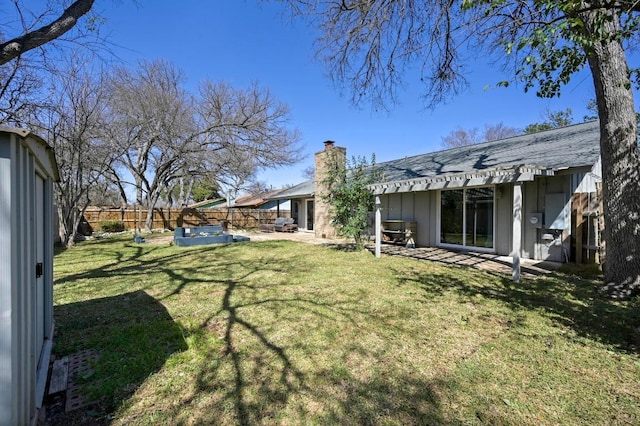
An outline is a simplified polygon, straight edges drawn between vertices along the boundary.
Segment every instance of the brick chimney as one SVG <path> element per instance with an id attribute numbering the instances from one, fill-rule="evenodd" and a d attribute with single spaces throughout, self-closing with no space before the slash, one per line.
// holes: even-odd
<path id="1" fill-rule="evenodd" d="M 334 141 L 328 140 L 324 142 L 324 150 L 315 154 L 315 200 L 314 223 L 314 233 L 317 238 L 335 238 L 337 234 L 335 228 L 331 223 L 331 218 L 332 214 L 330 205 L 322 200 L 322 194 L 327 194 L 328 190 L 324 181 L 326 180 L 329 168 L 340 167 L 346 167 L 346 148 L 335 146 Z"/>

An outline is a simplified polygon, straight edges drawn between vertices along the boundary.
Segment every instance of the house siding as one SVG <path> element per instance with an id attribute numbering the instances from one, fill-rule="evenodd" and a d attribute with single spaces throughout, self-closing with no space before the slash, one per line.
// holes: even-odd
<path id="1" fill-rule="evenodd" d="M 313 197 L 308 197 L 304 198 L 293 198 L 290 200 L 291 204 L 291 217 L 297 220 L 295 222 L 298 226 L 298 231 L 307 231 L 311 232 L 314 231 L 314 228 L 309 228 L 307 218 L 308 214 L 307 209 L 307 201 L 313 201 L 315 205 L 315 201 Z M 297 217 L 294 217 L 294 203 L 298 203 L 298 213 Z M 314 220 L 315 223 L 315 217 Z"/>
<path id="2" fill-rule="evenodd" d="M 543 217 L 550 214 L 546 204 L 547 194 L 565 194 L 566 202 L 570 204 L 571 196 L 575 189 L 571 187 L 571 174 L 549 177 L 539 178 L 532 182 L 528 182 L 524 185 L 523 230 L 523 248 L 522 257 L 531 259 L 555 261 L 560 262 L 564 261 L 564 253 L 569 253 L 570 249 L 571 226 L 570 219 L 567 227 L 562 230 L 562 245 L 551 244 L 543 240 L 543 235 L 549 233 L 548 229 L 531 226 L 529 220 L 533 213 L 542 213 Z"/>
<path id="3" fill-rule="evenodd" d="M 497 254 L 503 255 L 507 255 L 511 254 L 512 250 L 513 230 L 512 226 L 513 220 L 513 184 L 496 185 L 495 210 L 495 236 L 494 247 Z"/>
<path id="4" fill-rule="evenodd" d="M 529 218 L 535 213 L 544 213 L 546 194 L 565 194 L 568 203 L 576 188 L 572 188 L 572 183 L 581 181 L 570 174 L 549 177 L 543 177 L 523 184 L 523 216 L 521 257 L 531 259 L 563 262 L 565 254 L 570 252 L 570 220 L 566 229 L 562 230 L 562 246 L 550 245 L 542 240 L 542 235 L 549 231 L 530 225 Z M 417 233 L 416 244 L 423 247 L 436 246 L 438 241 L 439 219 L 438 190 L 387 194 L 380 196 L 382 207 L 381 220 L 396 220 L 415 221 L 417 225 Z M 513 226 L 513 183 L 495 185 L 494 214 L 494 250 L 496 254 L 507 256 L 512 254 Z"/>
<path id="5" fill-rule="evenodd" d="M 435 235 L 430 231 L 433 227 L 430 221 L 435 220 L 435 211 L 433 207 L 435 196 L 435 192 L 418 191 L 418 192 L 401 193 L 381 195 L 380 198 L 383 208 L 381 214 L 381 220 L 397 220 L 412 221 L 416 222 L 417 228 L 417 236 L 415 239 L 416 244 L 420 246 L 429 246 L 435 244 Z"/>
<path id="6" fill-rule="evenodd" d="M 432 227 L 430 223 L 432 218 L 435 218 L 435 214 L 432 207 L 434 203 L 433 201 L 435 193 L 420 191 L 422 192 L 415 192 L 414 195 L 418 208 L 416 209 L 416 213 L 413 219 L 416 223 L 416 234 L 417 232 L 416 244 L 421 245 L 430 245 L 433 240 L 430 231 Z"/>

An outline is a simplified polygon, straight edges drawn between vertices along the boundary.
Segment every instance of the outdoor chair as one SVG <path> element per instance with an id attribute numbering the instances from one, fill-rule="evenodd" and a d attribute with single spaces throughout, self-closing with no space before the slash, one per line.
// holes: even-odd
<path id="1" fill-rule="evenodd" d="M 295 232 L 299 229 L 298 228 L 297 224 L 294 223 L 294 219 L 292 218 L 278 218 L 278 219 L 282 219 L 279 223 L 277 219 L 275 225 L 274 226 L 275 231 L 280 232 Z"/>
<path id="2" fill-rule="evenodd" d="M 292 218 L 278 217 L 274 223 L 260 224 L 259 229 L 264 232 L 275 232 L 273 231 L 282 232 L 297 232 L 298 228 L 297 224 L 294 223 L 294 219 Z"/>
<path id="3" fill-rule="evenodd" d="M 282 227 L 285 223 L 287 219 L 288 218 L 281 217 L 277 217 L 274 223 L 269 223 L 261 224 L 259 225 L 259 229 L 264 232 L 268 232 L 281 231 Z"/>

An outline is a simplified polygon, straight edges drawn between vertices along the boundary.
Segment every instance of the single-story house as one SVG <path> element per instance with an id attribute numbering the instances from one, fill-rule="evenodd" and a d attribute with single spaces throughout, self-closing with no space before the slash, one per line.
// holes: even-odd
<path id="1" fill-rule="evenodd" d="M 311 232 L 315 231 L 315 208 L 315 184 L 314 180 L 309 180 L 280 191 L 271 196 L 270 198 L 277 201 L 281 201 L 290 200 L 290 205 L 291 215 L 298 227 L 298 231 L 307 232 Z"/>
<path id="2" fill-rule="evenodd" d="M 382 241 L 410 243 L 425 247 L 431 246 L 517 256 L 534 260 L 568 261 L 576 251 L 582 253 L 583 241 L 571 244 L 577 221 L 580 226 L 584 221 L 572 217 L 572 200 L 577 193 L 587 194 L 588 203 L 579 212 L 592 220 L 585 222 L 584 245 L 596 252 L 602 219 L 598 208 L 597 187 L 601 179 L 599 148 L 599 123 L 594 121 L 556 129 L 473 145 L 444 150 L 376 164 L 383 176 L 370 187 L 378 203 L 380 224 L 374 234 Z M 280 193 L 276 197 L 289 197 L 292 202 L 292 215 L 297 218 L 300 229 L 315 230 L 322 219 L 317 206 L 318 182 L 308 181 Z M 333 142 L 325 142 L 325 151 L 316 154 L 316 174 L 323 155 L 329 149 L 345 149 L 332 146 Z M 395 238 L 399 233 L 407 238 Z"/>
<path id="3" fill-rule="evenodd" d="M 35 424 L 44 394 L 52 346 L 53 328 L 53 271 L 54 245 L 53 182 L 59 180 L 59 173 L 52 150 L 44 140 L 26 130 L 0 127 L 0 399 L 0 425 Z"/>
<path id="4" fill-rule="evenodd" d="M 213 208 L 226 203 L 226 200 L 223 198 L 217 198 L 213 199 L 209 199 L 190 204 L 188 207 L 193 209 L 198 208 Z"/>
<path id="5" fill-rule="evenodd" d="M 236 198 L 229 206 L 225 199 L 220 203 L 208 207 L 225 209 L 229 207 L 239 208 L 266 210 L 281 210 L 279 209 L 289 210 L 289 205 L 288 200 L 283 200 L 271 199 L 270 197 L 282 191 L 280 190 L 271 190 L 254 194 L 246 194 Z M 202 208 L 205 206 L 197 206 Z M 189 207 L 195 207 L 193 205 Z"/>

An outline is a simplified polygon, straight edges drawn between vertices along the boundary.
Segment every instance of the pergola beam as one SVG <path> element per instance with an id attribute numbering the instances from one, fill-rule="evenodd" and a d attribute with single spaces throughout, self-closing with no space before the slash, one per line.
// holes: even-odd
<path id="1" fill-rule="evenodd" d="M 386 182 L 373 184 L 369 186 L 374 195 L 445 189 L 473 186 L 492 185 L 529 181 L 533 181 L 536 176 L 554 176 L 554 171 L 550 169 L 533 166 L 518 166 L 520 167 L 490 169 L 479 171 L 455 173 L 397 181 Z"/>

